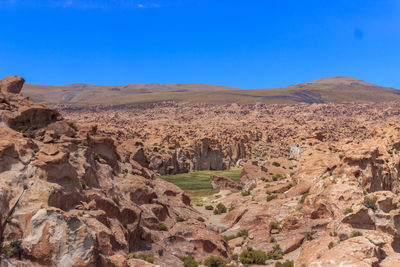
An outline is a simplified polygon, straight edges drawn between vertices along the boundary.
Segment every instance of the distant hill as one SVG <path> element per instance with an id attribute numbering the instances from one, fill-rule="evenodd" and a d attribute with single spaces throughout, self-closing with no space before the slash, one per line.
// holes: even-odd
<path id="1" fill-rule="evenodd" d="M 247 90 L 224 86 L 204 84 L 170 84 L 166 85 L 154 84 L 146 84 L 115 86 L 108 86 L 81 84 L 76 84 L 57 86 L 26 84 L 23 89 L 23 95 L 31 97 L 36 101 L 54 103 L 85 104 L 122 104 L 154 102 L 172 100 L 199 103 L 240 103 L 244 104 L 257 103 L 275 103 L 279 104 L 292 103 L 320 103 L 335 102 L 339 103 L 354 102 L 379 102 L 400 100 L 400 92 L 394 88 L 384 87 L 349 77 L 338 76 L 325 78 L 305 83 L 297 84 L 275 89 L 251 89 Z"/>

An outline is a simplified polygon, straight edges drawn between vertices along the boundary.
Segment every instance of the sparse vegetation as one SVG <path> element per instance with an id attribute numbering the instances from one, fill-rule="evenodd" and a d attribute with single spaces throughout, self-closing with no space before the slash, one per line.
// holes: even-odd
<path id="1" fill-rule="evenodd" d="M 273 162 L 272 165 L 276 167 L 280 167 L 280 163 L 276 162 Z"/>
<path id="2" fill-rule="evenodd" d="M 268 256 L 266 252 L 258 250 L 254 250 L 250 247 L 249 247 L 243 251 L 240 255 L 240 262 L 244 264 L 265 264 L 265 262 L 268 258 Z"/>
<path id="3" fill-rule="evenodd" d="M 234 238 L 243 237 L 247 237 L 248 235 L 248 230 L 245 229 L 240 231 L 235 235 L 225 236 L 221 236 L 225 239 L 224 240 L 228 241 L 234 239 Z"/>
<path id="4" fill-rule="evenodd" d="M 279 222 L 270 222 L 270 229 L 269 231 L 271 234 L 272 230 L 276 230 L 281 231 L 281 227 Z"/>
<path id="5" fill-rule="evenodd" d="M 204 209 L 208 210 L 212 210 L 215 208 L 211 205 L 208 205 L 204 207 L 206 208 Z"/>
<path id="6" fill-rule="evenodd" d="M 281 174 L 274 174 L 272 177 L 273 181 L 276 181 L 284 179 L 284 176 Z"/>
<path id="7" fill-rule="evenodd" d="M 180 259 L 183 263 L 184 267 L 198 267 L 198 263 L 195 260 L 193 256 L 182 256 L 178 258 L 180 258 Z"/>
<path id="8" fill-rule="evenodd" d="M 159 230 L 162 231 L 168 231 L 168 229 L 165 223 L 160 222 L 158 225 Z"/>
<path id="9" fill-rule="evenodd" d="M 227 209 L 226 206 L 225 206 L 221 203 L 219 203 L 216 207 L 213 212 L 215 215 L 219 215 L 223 213 L 226 213 Z"/>
<path id="10" fill-rule="evenodd" d="M 344 241 L 348 239 L 348 235 L 344 233 L 340 233 L 342 234 L 339 234 L 339 239 L 340 241 Z"/>
<path id="11" fill-rule="evenodd" d="M 18 239 L 14 239 L 14 240 L 9 243 L 10 244 L 4 245 L 1 249 L 1 253 L 5 258 L 9 258 L 15 255 L 17 255 L 21 256 L 21 255 L 23 252 L 22 244 L 22 240 Z"/>
<path id="12" fill-rule="evenodd" d="M 292 260 L 286 260 L 286 261 L 282 263 L 279 261 L 275 263 L 275 267 L 294 267 L 294 261 Z"/>
<path id="13" fill-rule="evenodd" d="M 357 230 L 353 230 L 350 235 L 351 238 L 359 236 L 362 236 L 362 233 L 361 232 Z"/>
<path id="14" fill-rule="evenodd" d="M 309 241 L 312 240 L 313 240 L 313 234 L 310 232 L 309 231 L 306 235 L 305 239 Z"/>
<path id="15" fill-rule="evenodd" d="M 303 204 L 304 203 L 306 198 L 311 194 L 309 193 L 304 193 L 301 197 L 299 201 L 300 204 Z"/>
<path id="16" fill-rule="evenodd" d="M 15 129 L 17 132 L 24 133 L 28 131 L 28 127 L 24 125 L 21 125 L 19 126 Z"/>
<path id="17" fill-rule="evenodd" d="M 202 217 L 198 217 L 197 220 L 201 222 L 205 222 L 205 219 Z"/>
<path id="18" fill-rule="evenodd" d="M 250 188 L 249 190 L 242 190 L 241 194 L 243 195 L 241 196 L 249 196 L 251 192 Z"/>
<path id="19" fill-rule="evenodd" d="M 345 215 L 349 214 L 353 212 L 353 209 L 351 208 L 346 208 L 343 213 Z"/>
<path id="20" fill-rule="evenodd" d="M 329 235 L 333 237 L 336 237 L 337 236 L 337 232 L 330 232 Z"/>
<path id="21" fill-rule="evenodd" d="M 226 267 L 226 263 L 225 262 L 221 257 L 215 256 L 211 256 L 204 260 L 203 264 L 208 267 Z"/>
<path id="22" fill-rule="evenodd" d="M 267 202 L 271 201 L 272 200 L 277 198 L 277 195 L 275 194 L 271 194 L 267 196 Z"/>
<path id="23" fill-rule="evenodd" d="M 267 259 L 269 259 L 278 260 L 283 258 L 283 254 L 279 245 L 280 244 L 275 244 L 272 251 L 268 253 L 267 254 Z"/>
<path id="24" fill-rule="evenodd" d="M 375 211 L 377 208 L 376 204 L 377 198 L 376 196 L 372 197 L 365 196 L 364 198 L 363 205 L 366 207 Z"/>
<path id="25" fill-rule="evenodd" d="M 176 219 L 176 222 L 182 222 L 186 221 L 186 219 L 180 216 L 179 215 Z"/>
<path id="26" fill-rule="evenodd" d="M 112 199 L 113 200 L 115 204 L 119 206 L 120 204 L 120 200 L 119 196 L 113 196 Z"/>
<path id="27" fill-rule="evenodd" d="M 133 259 L 131 258 L 140 259 L 146 261 L 150 263 L 154 263 L 154 258 L 153 254 L 139 253 L 131 253 L 128 255 L 128 259 Z"/>

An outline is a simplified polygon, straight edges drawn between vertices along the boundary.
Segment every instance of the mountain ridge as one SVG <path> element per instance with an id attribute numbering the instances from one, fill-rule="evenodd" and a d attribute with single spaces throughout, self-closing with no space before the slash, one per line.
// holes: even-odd
<path id="1" fill-rule="evenodd" d="M 219 104 L 234 103 L 249 104 L 259 102 L 270 104 L 310 103 L 345 102 L 380 102 L 400 100 L 400 92 L 394 88 L 381 86 L 358 79 L 344 76 L 335 76 L 318 79 L 310 82 L 300 83 L 278 88 L 252 89 L 242 89 L 220 85 L 197 83 L 157 84 L 149 83 L 145 84 L 109 85 L 95 85 L 78 83 L 58 86 L 46 85 L 26 84 L 23 89 L 23 95 L 31 97 L 36 101 L 43 102 L 69 104 L 121 104 L 146 103 L 164 101 L 180 101 L 196 103 L 214 103 Z"/>

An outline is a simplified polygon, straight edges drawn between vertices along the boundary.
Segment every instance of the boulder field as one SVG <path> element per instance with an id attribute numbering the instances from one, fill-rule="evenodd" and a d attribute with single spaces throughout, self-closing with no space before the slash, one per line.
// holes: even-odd
<path id="1" fill-rule="evenodd" d="M 79 123 L 96 125 L 99 132 L 108 136 L 113 136 L 121 149 L 131 151 L 134 160 L 161 175 L 173 174 L 201 170 L 222 170 L 241 165 L 243 161 L 272 161 L 277 157 L 289 158 L 289 147 L 307 140 L 299 150 L 304 150 L 306 146 L 311 146 L 320 142 L 328 143 L 360 141 L 370 138 L 375 135 L 375 129 L 387 127 L 390 123 L 394 125 L 399 122 L 400 110 L 397 103 L 361 104 L 308 104 L 276 105 L 257 104 L 245 105 L 233 104 L 225 105 L 197 104 L 170 102 L 161 102 L 136 105 L 107 106 L 103 105 L 86 106 L 68 105 L 55 105 L 54 107 L 66 118 Z"/>
<path id="2" fill-rule="evenodd" d="M 398 103 L 365 104 L 259 105 L 210 105 L 166 103 L 145 104 L 141 106 L 94 106 L 84 107 L 60 105 L 54 109 L 21 96 L 23 78 L 10 76 L 0 81 L 0 266 L 184 266 L 180 256 L 192 256 L 200 263 L 210 256 L 218 256 L 234 267 L 251 260 L 251 251 L 267 255 L 262 263 L 274 266 L 279 261 L 291 260 L 296 267 L 333 266 L 400 266 L 400 135 Z M 221 190 L 210 203 L 200 206 L 192 205 L 189 197 L 178 187 L 161 179 L 156 175 L 201 170 L 226 169 L 233 166 L 241 167 L 240 183 L 216 174 L 209 178 L 212 186 Z M 298 158 L 289 158 L 289 145 L 299 144 L 300 154 Z"/>

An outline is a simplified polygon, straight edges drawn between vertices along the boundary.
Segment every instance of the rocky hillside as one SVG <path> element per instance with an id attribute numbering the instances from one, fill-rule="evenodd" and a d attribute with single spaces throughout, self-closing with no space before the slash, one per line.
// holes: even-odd
<path id="1" fill-rule="evenodd" d="M 0 224 L 1 266 L 151 266 L 137 257 L 166 266 L 183 266 L 178 257 L 191 254 L 199 261 L 211 255 L 218 255 L 227 260 L 231 258 L 231 253 L 225 241 L 216 233 L 206 228 L 205 224 L 197 220 L 199 213 L 190 205 L 190 200 L 184 192 L 175 186 L 162 180 L 152 178 L 154 173 L 133 160 L 129 151 L 120 154 L 112 137 L 98 134 L 95 127 L 79 125 L 65 119 L 56 111 L 22 97 L 19 93 L 24 82 L 21 77 L 9 76 L 0 82 L 1 91 L 0 98 Z M 186 221 L 178 221 L 181 216 Z"/>
<path id="2" fill-rule="evenodd" d="M 267 105 L 263 104 L 251 105 L 237 105 L 184 104 L 171 102 L 165 103 L 119 107 L 107 106 L 85 107 L 79 108 L 63 105 L 56 106 L 64 116 L 74 121 L 97 126 L 100 133 L 115 137 L 120 146 L 132 151 L 134 160 L 162 175 L 180 173 L 197 170 L 223 170 L 239 165 L 243 160 L 270 161 L 277 157 L 289 157 L 289 147 L 304 140 L 316 138 L 324 142 L 336 142 L 340 140 L 364 140 L 373 136 L 377 127 L 385 127 L 399 122 L 400 109 L 397 103 L 371 104 L 327 104 Z M 301 149 L 310 148 L 309 142 L 304 142 Z"/>
<path id="3" fill-rule="evenodd" d="M 23 94 L 41 102 L 72 104 L 98 104 L 119 105 L 145 103 L 157 103 L 163 101 L 172 101 L 196 103 L 221 104 L 254 104 L 258 103 L 277 104 L 310 103 L 343 103 L 356 102 L 360 103 L 371 102 L 380 102 L 400 100 L 399 92 L 395 88 L 384 87 L 353 78 L 339 76 L 320 79 L 312 82 L 304 83 L 273 89 L 262 89 L 244 90 L 230 87 L 204 84 L 179 84 L 163 85 L 151 84 L 116 86 L 106 86 L 82 84 L 76 84 L 60 86 L 37 85 L 27 84 L 23 90 Z"/>
<path id="4" fill-rule="evenodd" d="M 227 105 L 189 104 L 171 102 L 136 106 L 111 106 L 74 107 L 61 105 L 55 110 L 22 97 L 20 93 L 24 80 L 14 75 L 0 81 L 0 224 L 1 266 L 155 266 L 184 266 L 183 256 L 192 256 L 195 261 L 211 267 L 210 259 L 235 267 L 251 264 L 278 266 L 285 260 L 287 266 L 400 266 L 400 176 L 400 150 L 399 105 L 395 102 L 376 105 L 368 104 Z M 181 172 L 202 169 L 228 168 L 234 165 L 242 166 L 240 183 L 223 176 L 211 176 L 211 185 L 220 190 L 210 202 L 192 205 L 190 199 L 179 187 L 157 178 L 156 174 Z M 298 144 L 300 156 L 289 155 L 288 146 Z"/>

